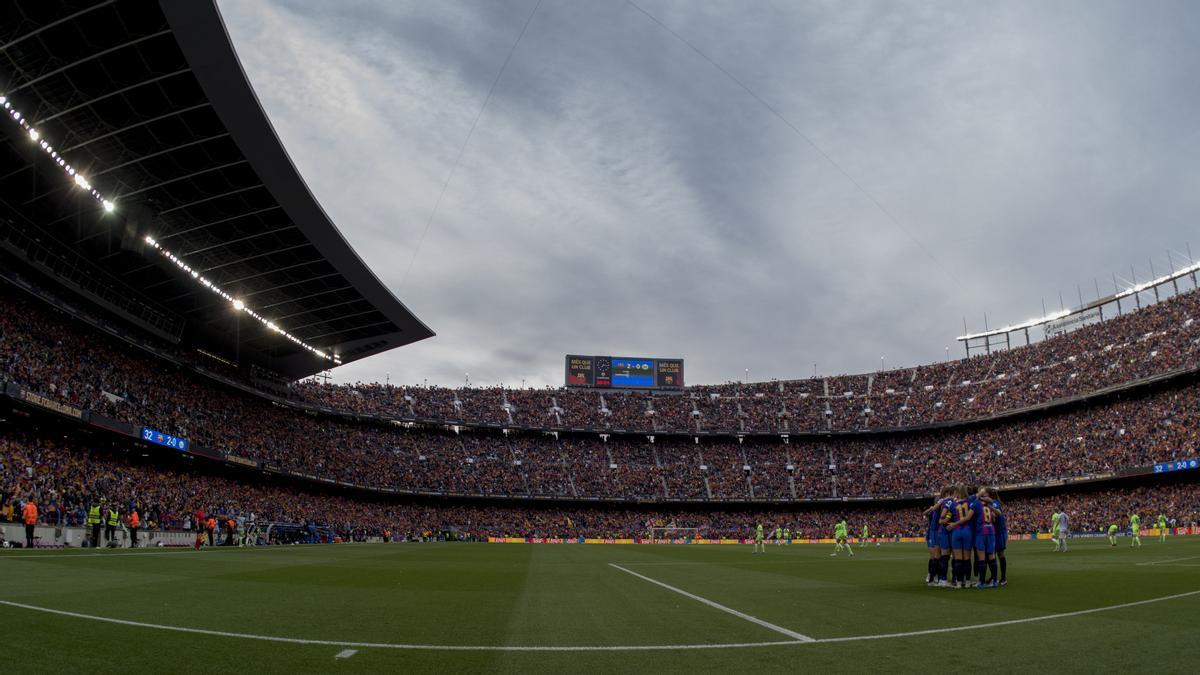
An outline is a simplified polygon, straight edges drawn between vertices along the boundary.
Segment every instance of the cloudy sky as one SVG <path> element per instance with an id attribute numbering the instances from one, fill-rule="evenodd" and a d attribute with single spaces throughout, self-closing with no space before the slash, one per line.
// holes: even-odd
<path id="1" fill-rule="evenodd" d="M 665 0 L 372 0 L 220 0 L 220 6 L 248 75 L 291 156 L 324 207 L 356 250 L 403 302 L 439 334 L 430 340 L 340 368 L 335 379 L 459 385 L 469 371 L 472 384 L 561 384 L 565 353 L 685 357 L 691 383 L 807 376 L 869 370 L 941 360 L 966 320 L 970 330 L 1023 320 L 1059 303 L 1078 304 L 1077 284 L 1087 300 L 1132 276 L 1166 271 L 1166 250 L 1200 245 L 1195 226 L 1200 218 L 1200 84 L 1200 4 L 1189 2 L 773 2 Z"/>

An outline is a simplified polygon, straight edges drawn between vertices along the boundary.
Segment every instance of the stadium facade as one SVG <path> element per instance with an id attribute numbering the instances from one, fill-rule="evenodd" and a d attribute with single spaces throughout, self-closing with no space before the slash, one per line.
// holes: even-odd
<path id="1" fill-rule="evenodd" d="M 93 443 L 156 453 L 197 470 L 377 497 L 555 502 L 755 505 L 923 499 L 934 486 L 955 478 L 1004 483 L 1004 488 L 1029 492 L 1192 472 L 1197 453 L 1185 433 L 1197 412 L 1179 405 L 1197 392 L 1200 295 L 1178 285 L 1189 270 L 1135 290 L 1119 315 L 1021 348 L 996 350 L 989 333 L 984 356 L 882 372 L 801 380 L 686 387 L 680 392 L 622 392 L 320 385 L 300 378 L 434 335 L 368 269 L 322 210 L 290 161 L 243 73 L 214 2 L 30 3 L 0 39 L 0 75 L 3 85 L 0 264 L 7 321 L 3 376 L 7 408 L 22 435 L 65 429 Z M 1140 295 L 1168 282 L 1175 291 L 1142 308 Z M 951 476 L 942 469 L 952 460 L 979 475 Z M 1151 424 L 1130 421 L 1133 409 L 1152 417 Z"/>

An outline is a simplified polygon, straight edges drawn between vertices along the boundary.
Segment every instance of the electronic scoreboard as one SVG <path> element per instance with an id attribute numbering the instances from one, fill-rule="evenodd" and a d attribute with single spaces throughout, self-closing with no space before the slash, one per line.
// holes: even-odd
<path id="1" fill-rule="evenodd" d="M 629 389 L 678 389 L 684 386 L 684 376 L 683 359 L 663 359 L 631 357 L 566 355 L 566 387 L 620 388 Z"/>

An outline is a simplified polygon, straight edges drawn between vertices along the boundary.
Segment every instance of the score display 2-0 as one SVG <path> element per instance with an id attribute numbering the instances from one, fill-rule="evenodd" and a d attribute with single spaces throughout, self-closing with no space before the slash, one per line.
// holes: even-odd
<path id="1" fill-rule="evenodd" d="M 681 389 L 684 385 L 684 364 L 682 358 L 658 358 L 607 356 L 567 355 L 565 365 L 565 384 L 569 387 L 628 389 Z"/>

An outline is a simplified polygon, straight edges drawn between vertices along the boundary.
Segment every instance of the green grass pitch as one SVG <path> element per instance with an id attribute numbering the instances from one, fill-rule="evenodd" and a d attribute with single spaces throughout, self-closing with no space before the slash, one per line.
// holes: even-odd
<path id="1" fill-rule="evenodd" d="M 752 555 L 749 546 L 450 544 L 377 544 L 241 549 L 122 551 L 0 551 L 0 625 L 5 626 L 4 670 L 8 672 L 508 672 L 720 671 L 923 672 L 947 670 L 1194 673 L 1200 671 L 1200 538 L 1177 538 L 1162 544 L 1147 537 L 1139 550 L 1123 537 L 1115 549 L 1100 539 L 1074 539 L 1067 554 L 1052 553 L 1050 542 L 1017 542 L 1009 549 L 1009 587 L 992 590 L 930 589 L 924 585 L 926 551 L 921 545 L 893 544 L 860 548 L 853 559 L 830 557 L 831 545 L 770 546 L 766 555 Z M 617 650 L 497 650 L 501 647 L 621 647 Z M 454 651 L 413 647 L 446 645 L 480 647 Z M 170 631 L 165 626 L 221 633 Z"/>

